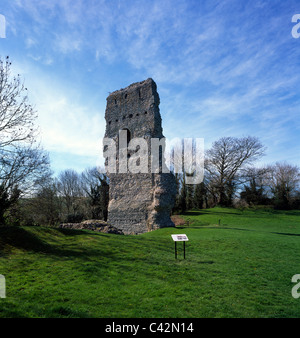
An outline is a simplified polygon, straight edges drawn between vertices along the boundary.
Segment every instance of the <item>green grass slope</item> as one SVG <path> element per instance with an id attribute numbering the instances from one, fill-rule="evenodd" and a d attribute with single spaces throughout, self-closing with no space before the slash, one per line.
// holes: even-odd
<path id="1" fill-rule="evenodd" d="M 294 285 L 291 281 L 292 276 L 300 273 L 299 259 L 300 255 L 300 211 L 280 212 L 259 210 L 255 211 L 214 208 L 201 211 L 192 211 L 183 216 L 190 221 L 189 227 L 167 228 L 137 236 L 124 236 L 83 231 L 37 227 L 22 227 L 0 228 L 0 273 L 6 277 L 6 298 L 0 299 L 0 317 L 133 317 L 137 318 L 148 317 L 164 318 L 169 317 L 300 317 L 300 300 L 292 297 L 291 290 Z M 183 260 L 182 243 L 178 245 L 178 259 L 174 260 L 174 244 L 170 235 L 175 233 L 186 233 L 189 238 L 186 248 L 186 260 Z"/>

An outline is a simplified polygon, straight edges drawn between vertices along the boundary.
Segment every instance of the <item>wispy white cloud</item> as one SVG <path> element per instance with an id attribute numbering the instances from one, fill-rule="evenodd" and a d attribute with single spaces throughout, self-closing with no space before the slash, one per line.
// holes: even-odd
<path id="1" fill-rule="evenodd" d="M 216 138 L 227 133 L 235 134 L 252 133 L 275 145 L 286 142 L 286 135 L 299 127 L 298 109 L 299 99 L 298 79 L 300 50 L 298 41 L 291 37 L 290 8 L 296 8 L 296 1 L 290 0 L 284 3 L 254 0 L 201 1 L 147 0 L 135 1 L 31 0 L 17 1 L 14 9 L 17 34 L 23 33 L 27 56 L 40 65 L 48 65 L 52 72 L 60 61 L 59 72 L 65 68 L 81 80 L 86 72 L 98 74 L 100 82 L 107 83 L 106 91 L 118 89 L 118 83 L 126 84 L 127 78 L 139 80 L 151 76 L 157 82 L 161 94 L 165 132 L 170 135 L 184 131 L 184 135 L 208 135 Z M 91 155 L 93 146 L 83 136 L 97 125 L 91 135 L 104 136 L 104 121 L 98 121 L 97 109 L 81 101 L 74 102 L 74 93 L 67 86 L 57 84 L 41 86 L 36 97 L 44 117 L 41 124 L 52 126 L 44 134 L 50 148 L 58 151 L 60 143 L 63 150 L 82 155 L 86 148 Z M 23 21 L 18 26 L 17 17 L 23 10 L 31 21 L 22 29 Z M 42 78 L 34 84 L 39 87 L 46 80 Z M 86 115 L 90 116 L 90 122 L 84 121 Z M 82 86 L 88 87 L 88 79 Z M 81 142 L 73 134 L 80 135 Z M 33 70 L 31 76 L 37 77 Z M 53 122 L 48 116 L 54 116 Z M 101 120 L 104 113 L 103 106 Z"/>
<path id="2" fill-rule="evenodd" d="M 37 41 L 29 37 L 28 37 L 25 42 L 26 43 L 26 47 L 28 48 L 32 48 L 31 47 L 36 45 L 37 43 Z"/>
<path id="3" fill-rule="evenodd" d="M 46 148 L 50 150 L 66 152 L 81 156 L 99 156 L 101 149 L 100 141 L 104 132 L 104 128 L 103 113 L 97 112 L 90 112 L 87 107 L 74 103 L 71 97 L 68 97 L 68 93 L 62 94 L 55 92 L 49 93 L 47 88 L 47 93 L 40 91 L 44 95 L 42 100 L 38 100 L 36 104 L 39 114 L 39 123 L 41 130 L 42 141 Z"/>
<path id="4" fill-rule="evenodd" d="M 64 54 L 67 54 L 80 51 L 82 47 L 82 41 L 78 38 L 73 37 L 75 36 L 64 34 L 56 34 L 55 43 L 54 41 L 55 50 Z"/>
<path id="5" fill-rule="evenodd" d="M 38 119 L 37 123 L 40 130 L 40 137 L 43 147 L 49 151 L 66 153 L 81 157 L 89 157 L 96 162 L 102 157 L 102 151 L 101 144 L 105 129 L 104 112 L 105 106 L 97 108 L 85 101 L 83 102 L 79 100 L 80 94 L 77 90 L 70 87 L 68 88 L 68 80 L 59 82 L 56 77 L 49 79 L 49 75 L 37 70 L 33 71 L 32 67 L 26 63 L 22 64 L 15 64 L 15 70 L 23 70 L 23 75 L 26 79 L 26 85 L 29 90 L 29 97 L 30 101 L 35 107 L 38 113 Z"/>

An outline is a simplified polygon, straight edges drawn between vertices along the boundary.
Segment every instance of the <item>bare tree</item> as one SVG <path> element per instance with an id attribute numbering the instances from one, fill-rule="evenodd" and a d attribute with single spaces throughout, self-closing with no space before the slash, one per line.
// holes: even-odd
<path id="1" fill-rule="evenodd" d="M 217 203 L 226 206 L 232 205 L 235 189 L 236 191 L 236 178 L 245 167 L 251 164 L 262 156 L 264 155 L 265 149 L 258 139 L 254 137 L 249 136 L 244 138 L 224 137 L 213 143 L 212 148 L 206 152 L 205 168 L 210 177 L 210 182 L 217 193 Z"/>
<path id="2" fill-rule="evenodd" d="M 36 181 L 41 179 L 45 175 L 49 175 L 50 172 L 49 167 L 49 159 L 47 154 L 42 149 L 31 147 L 24 147 L 18 146 L 12 151 L 0 149 L 0 179 L 1 185 L 5 187 L 8 191 L 17 185 L 24 193 L 30 191 L 33 187 Z"/>
<path id="3" fill-rule="evenodd" d="M 67 211 L 67 215 L 68 221 L 75 221 L 79 220 L 82 216 L 81 211 L 81 206 L 83 194 L 82 186 L 81 185 L 80 178 L 79 174 L 75 171 L 71 169 L 63 170 L 59 175 L 58 180 L 58 189 L 60 193 L 64 200 Z"/>
<path id="4" fill-rule="evenodd" d="M 34 125 L 34 121 L 38 117 L 32 105 L 28 103 L 27 89 L 22 82 L 20 75 L 12 77 L 11 74 L 11 63 L 8 56 L 5 61 L 0 59 L 0 148 L 8 147 L 18 147 L 21 142 L 26 142 L 31 145 L 36 139 L 37 129 Z"/>
<path id="5" fill-rule="evenodd" d="M 169 153 L 167 156 L 170 160 L 170 170 L 174 173 L 177 191 L 174 208 L 173 209 L 174 212 L 183 212 L 194 207 L 195 192 L 197 185 L 203 184 L 203 152 L 204 144 L 201 143 L 203 139 L 184 138 L 186 139 L 175 138 L 170 146 Z M 198 190 L 198 198 L 199 196 L 199 188 Z"/>
<path id="6" fill-rule="evenodd" d="M 33 205 L 33 209 L 35 212 L 36 223 L 41 224 L 46 224 L 53 225 L 57 224 L 60 220 L 62 208 L 61 205 L 61 201 L 58 195 L 57 182 L 54 178 L 52 180 L 40 186 L 34 197 L 31 202 Z"/>
<path id="7" fill-rule="evenodd" d="M 58 224 L 61 218 L 62 208 L 62 200 L 59 196 L 57 186 L 57 179 L 52 177 L 48 177 L 36 183 L 35 191 L 33 195 L 29 198 L 25 198 L 20 201 L 18 210 L 17 210 L 19 222 L 20 225 L 54 225 Z"/>
<path id="8" fill-rule="evenodd" d="M 5 211 L 15 203 L 22 193 L 28 193 L 34 184 L 35 180 L 49 173 L 49 160 L 47 155 L 40 147 L 36 145 L 37 129 L 34 125 L 37 115 L 33 107 L 28 102 L 27 89 L 21 81 L 20 75 L 13 77 L 11 75 L 11 63 L 8 56 L 5 61 L 0 60 L 0 198 L 1 202 L 0 219 L 0 223 L 3 223 Z"/>

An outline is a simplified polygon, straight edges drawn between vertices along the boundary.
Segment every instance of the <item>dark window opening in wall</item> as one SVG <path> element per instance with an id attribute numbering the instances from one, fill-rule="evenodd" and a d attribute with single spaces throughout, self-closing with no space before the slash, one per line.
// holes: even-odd
<path id="1" fill-rule="evenodd" d="M 145 111 L 145 115 L 147 115 L 147 111 Z"/>
<path id="2" fill-rule="evenodd" d="M 131 114 L 130 113 L 129 118 L 132 118 L 133 116 L 133 114 Z"/>
<path id="3" fill-rule="evenodd" d="M 118 120 L 117 118 L 115 122 L 118 122 Z"/>
<path id="4" fill-rule="evenodd" d="M 127 98 L 127 94 L 125 94 L 125 100 Z"/>
<path id="5" fill-rule="evenodd" d="M 163 154 L 163 149 L 161 145 L 159 147 L 159 170 L 160 174 L 162 172 L 162 168 Z"/>
<path id="6" fill-rule="evenodd" d="M 117 104 L 117 100 L 116 99 L 114 100 L 115 104 Z"/>
<path id="7" fill-rule="evenodd" d="M 127 147 L 131 139 L 131 135 L 130 131 L 126 128 L 122 129 L 122 130 L 126 131 L 127 145 Z"/>
<path id="8" fill-rule="evenodd" d="M 124 115 L 122 119 L 125 120 L 126 116 Z"/>
<path id="9" fill-rule="evenodd" d="M 109 121 L 109 125 L 111 125 L 111 121 Z"/>
<path id="10" fill-rule="evenodd" d="M 136 115 L 138 118 L 139 114 L 139 113 L 137 113 Z"/>

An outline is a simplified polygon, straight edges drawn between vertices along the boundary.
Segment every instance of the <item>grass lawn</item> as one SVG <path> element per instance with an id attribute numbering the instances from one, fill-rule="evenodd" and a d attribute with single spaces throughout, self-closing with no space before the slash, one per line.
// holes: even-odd
<path id="1" fill-rule="evenodd" d="M 295 284 L 291 282 L 292 276 L 300 273 L 300 211 L 291 211 L 241 210 L 222 208 L 215 208 L 201 211 L 191 211 L 182 216 L 189 221 L 189 227 L 167 228 L 137 236 L 123 236 L 86 231 L 48 228 L 44 227 L 14 227 L 0 228 L 0 273 L 6 277 L 6 298 L 0 299 L 0 317 L 110 317 L 159 318 L 242 317 L 300 317 L 300 299 L 293 299 L 291 291 Z M 177 260 L 174 259 L 174 245 L 170 234 L 186 233 L 189 238 L 186 248 L 186 260 L 183 260 L 182 245 L 178 245 L 179 251 Z"/>

